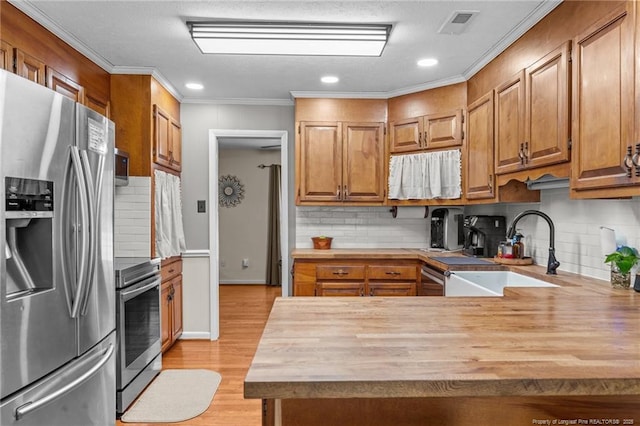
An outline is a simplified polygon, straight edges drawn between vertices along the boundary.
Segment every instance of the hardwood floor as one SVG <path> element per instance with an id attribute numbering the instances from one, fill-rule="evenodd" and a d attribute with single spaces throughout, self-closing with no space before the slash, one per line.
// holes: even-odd
<path id="1" fill-rule="evenodd" d="M 222 375 L 222 381 L 208 410 L 199 417 L 176 424 L 182 426 L 261 426 L 261 400 L 244 400 L 243 395 L 243 385 L 245 377 L 275 298 L 281 294 L 281 288 L 256 285 L 220 285 L 220 337 L 219 341 L 180 340 L 168 351 L 163 356 L 163 369 L 198 368 L 215 370 Z M 116 426 L 157 426 L 161 423 L 123 423 L 118 420 Z"/>

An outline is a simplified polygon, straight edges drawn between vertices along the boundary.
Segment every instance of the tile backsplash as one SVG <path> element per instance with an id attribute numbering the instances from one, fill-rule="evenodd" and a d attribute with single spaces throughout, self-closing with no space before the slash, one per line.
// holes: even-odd
<path id="1" fill-rule="evenodd" d="M 508 226 L 519 213 L 528 209 L 540 210 L 550 216 L 554 224 L 556 257 L 562 263 L 558 270 L 576 273 L 605 280 L 609 280 L 610 266 L 603 263 L 604 258 L 600 245 L 600 227 L 605 226 L 615 230 L 617 245 L 627 245 L 640 249 L 640 198 L 605 200 L 570 200 L 567 188 L 542 190 L 540 203 L 522 203 L 467 206 L 464 210 L 465 214 L 493 214 L 506 216 Z M 296 207 L 296 248 L 312 248 L 311 236 L 325 235 L 334 237 L 332 248 L 423 248 L 428 246 L 430 232 L 427 219 L 393 219 L 388 207 L 305 207 Z M 549 227 L 543 219 L 536 216 L 528 216 L 519 221 L 517 227 L 524 234 L 525 254 L 533 257 L 536 264 L 546 265 L 549 245 Z"/>
<path id="2" fill-rule="evenodd" d="M 393 218 L 389 207 L 304 207 L 296 207 L 296 248 L 311 248 L 313 245 L 310 237 L 322 235 L 333 237 L 332 248 L 428 248 L 428 220 L 424 218 Z"/>
<path id="3" fill-rule="evenodd" d="M 129 186 L 116 186 L 115 191 L 114 222 L 114 257 L 149 257 L 151 248 L 151 177 L 129 177 Z"/>

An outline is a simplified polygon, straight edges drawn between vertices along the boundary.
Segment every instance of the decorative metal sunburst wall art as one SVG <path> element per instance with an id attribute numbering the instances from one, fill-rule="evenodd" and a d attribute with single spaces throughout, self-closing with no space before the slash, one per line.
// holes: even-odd
<path id="1" fill-rule="evenodd" d="M 219 177 L 219 207 L 234 207 L 238 205 L 244 197 L 244 186 L 236 176 L 227 175 Z"/>

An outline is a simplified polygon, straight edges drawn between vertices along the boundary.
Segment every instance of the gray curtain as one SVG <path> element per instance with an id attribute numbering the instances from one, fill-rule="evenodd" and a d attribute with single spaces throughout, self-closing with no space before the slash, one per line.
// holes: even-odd
<path id="1" fill-rule="evenodd" d="M 269 186 L 268 243 L 267 264 L 266 281 L 267 285 L 277 286 L 281 286 L 281 261 L 280 254 L 281 250 L 280 231 L 280 194 L 281 166 L 273 164 L 269 166 Z"/>

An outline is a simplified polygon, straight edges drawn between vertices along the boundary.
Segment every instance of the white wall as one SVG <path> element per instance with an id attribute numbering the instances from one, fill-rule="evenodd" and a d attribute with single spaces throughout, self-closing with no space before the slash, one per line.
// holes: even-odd
<path id="1" fill-rule="evenodd" d="M 265 284 L 268 241 L 269 168 L 259 169 L 258 164 L 280 164 L 280 150 L 232 149 L 220 149 L 219 154 L 219 176 L 228 175 L 236 176 L 244 186 L 244 197 L 239 204 L 233 207 L 219 206 L 220 284 Z M 249 259 L 249 267 L 242 267 L 242 259 Z"/>

